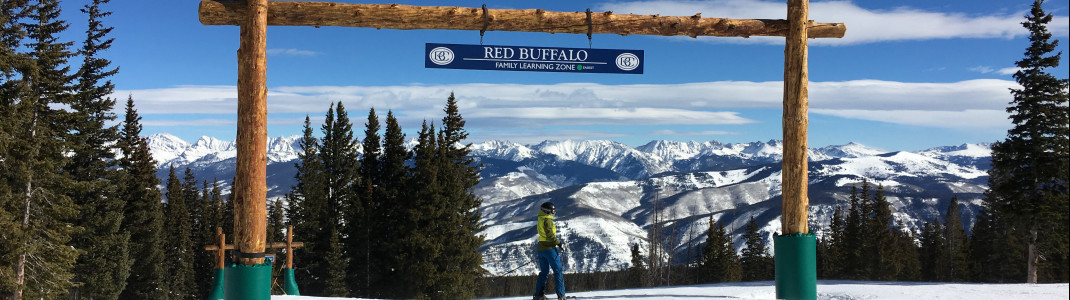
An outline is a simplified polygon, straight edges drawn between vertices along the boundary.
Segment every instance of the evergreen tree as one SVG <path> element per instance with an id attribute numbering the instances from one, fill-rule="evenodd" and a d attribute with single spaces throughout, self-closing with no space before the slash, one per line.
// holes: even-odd
<path id="1" fill-rule="evenodd" d="M 295 267 L 301 270 L 296 278 L 303 293 L 310 295 L 321 295 L 325 288 L 323 284 L 328 275 L 327 269 L 331 263 L 323 260 L 328 254 L 330 235 L 326 232 L 327 222 L 334 222 L 328 215 L 325 193 L 326 189 L 322 177 L 323 169 L 319 154 L 319 142 L 313 135 L 310 118 L 306 116 L 303 131 L 303 135 L 299 142 L 301 150 L 298 154 L 298 161 L 295 165 L 297 171 L 295 175 L 296 183 L 286 197 L 289 204 L 287 212 L 287 219 L 290 225 L 294 226 L 295 238 L 299 238 L 305 241 L 305 247 L 295 253 Z"/>
<path id="2" fill-rule="evenodd" d="M 210 278 L 214 277 L 213 253 L 203 250 L 203 246 L 215 243 L 215 228 L 208 228 L 204 221 L 205 208 L 208 195 L 206 183 L 203 192 L 198 187 L 198 182 L 192 170 L 187 167 L 184 172 L 182 183 L 183 196 L 189 222 L 189 231 L 190 237 L 188 243 L 189 247 L 187 251 L 190 258 L 189 263 L 192 273 L 191 278 L 197 279 L 202 278 Z M 190 282 L 192 289 L 189 293 L 199 297 L 208 294 L 212 284 L 211 280 L 194 280 Z"/>
<path id="3" fill-rule="evenodd" d="M 167 231 L 164 247 L 169 254 L 165 264 L 168 276 L 167 281 L 169 299 L 194 299 L 198 295 L 194 295 L 196 288 L 192 263 L 193 257 L 192 253 L 193 247 L 191 233 L 192 228 L 186 203 L 186 188 L 174 172 L 174 167 L 171 165 L 166 188 L 167 203 L 165 207 L 165 227 Z"/>
<path id="4" fill-rule="evenodd" d="M 344 296 L 349 292 L 345 285 L 346 269 L 349 259 L 343 255 L 343 251 L 341 241 L 334 226 L 328 226 L 327 236 L 329 235 L 328 243 L 326 245 L 327 250 L 326 252 L 327 256 L 319 259 L 325 260 L 328 263 L 326 267 L 328 272 L 324 277 L 322 294 L 326 296 L 333 296 L 337 297 Z"/>
<path id="5" fill-rule="evenodd" d="M 942 234 L 946 246 L 941 256 L 947 267 L 946 272 L 946 281 L 962 282 L 969 280 L 968 269 L 969 262 L 968 247 L 968 237 L 963 227 L 962 219 L 960 217 L 959 206 L 957 196 L 953 196 L 949 204 L 945 218 L 946 225 Z"/>
<path id="6" fill-rule="evenodd" d="M 858 193 L 858 188 L 852 185 L 849 200 L 849 205 L 847 218 L 844 227 L 844 238 L 841 249 L 845 250 L 843 258 L 844 264 L 842 279 L 860 280 L 865 278 L 865 270 L 863 262 L 864 257 L 863 253 L 865 237 L 863 229 L 864 227 L 863 205 Z M 868 182 L 863 178 L 863 187 L 868 189 Z"/>
<path id="7" fill-rule="evenodd" d="M 267 214 L 268 216 L 266 228 L 267 232 L 266 238 L 269 245 L 276 242 L 286 242 L 286 226 L 284 220 L 284 205 L 280 197 L 273 202 L 269 202 Z M 275 253 L 277 249 L 268 249 L 271 253 Z"/>
<path id="8" fill-rule="evenodd" d="M 412 262 L 401 260 L 397 253 L 409 251 L 397 238 L 417 229 L 412 224 L 403 221 L 405 205 L 404 194 L 409 183 L 408 175 L 409 169 L 406 163 L 412 155 L 405 145 L 405 137 L 397 120 L 390 111 L 388 111 L 383 142 L 382 156 L 380 161 L 379 182 L 375 191 L 375 195 L 380 202 L 379 211 L 379 235 L 383 238 L 383 243 L 380 247 L 384 255 L 380 259 L 383 279 L 377 286 L 382 290 L 381 297 L 412 297 L 411 286 L 399 285 L 404 281 L 400 279 L 398 270 Z"/>
<path id="9" fill-rule="evenodd" d="M 0 119 L 7 120 L 15 119 L 13 106 L 17 98 L 15 86 L 23 81 L 17 75 L 15 64 L 24 54 L 17 52 L 26 33 L 18 19 L 24 17 L 27 10 L 25 1 L 2 1 L 0 5 Z M 21 225 L 18 218 L 17 197 L 14 191 L 14 187 L 9 184 L 9 174 L 14 173 L 9 162 L 9 152 L 12 145 L 10 139 L 4 138 L 0 140 L 0 240 L 6 241 L 0 244 L 0 266 L 13 266 L 17 260 L 17 250 L 15 241 L 19 240 Z M 15 288 L 13 272 L 0 272 L 0 297 L 10 296 Z M 13 136 L 16 129 L 11 122 L 0 122 L 0 136 L 6 137 Z"/>
<path id="10" fill-rule="evenodd" d="M 631 248 L 631 266 L 628 270 L 629 274 L 629 286 L 634 287 L 644 287 L 644 279 L 646 276 L 646 269 L 643 262 L 643 257 L 640 252 L 639 243 L 634 243 Z"/>
<path id="11" fill-rule="evenodd" d="M 975 265 L 973 267 L 976 279 L 985 282 L 1022 282 L 1026 273 L 1026 265 L 1019 262 L 1026 256 L 1025 237 L 1013 233 L 1010 222 L 1003 218 L 1004 214 L 996 212 L 998 208 L 991 206 L 987 201 L 977 216 L 970 244 L 973 248 L 970 252 L 974 254 L 971 260 Z M 990 192 L 985 194 L 987 199 L 992 199 Z"/>
<path id="12" fill-rule="evenodd" d="M 919 251 L 919 259 L 922 265 L 921 274 L 921 279 L 927 281 L 939 281 L 944 280 L 945 276 L 943 271 L 947 269 L 941 266 L 944 262 L 944 253 L 947 253 L 944 233 L 945 231 L 938 218 L 931 222 L 926 222 L 923 227 L 922 233 L 919 238 L 921 243 Z"/>
<path id="13" fill-rule="evenodd" d="M 723 224 L 719 223 L 714 223 L 711 215 L 709 222 L 710 226 L 707 236 L 706 242 L 702 249 L 702 255 L 700 269 L 703 276 L 699 279 L 703 282 L 733 282 L 741 280 L 741 269 L 738 257 L 733 244 Z"/>
<path id="14" fill-rule="evenodd" d="M 269 202 L 267 211 L 266 238 L 269 246 L 273 243 L 286 241 L 284 217 L 283 213 L 284 209 L 282 198 L 278 198 L 273 202 Z M 275 259 L 272 266 L 272 277 L 277 278 L 281 277 L 281 271 L 285 265 L 283 261 L 284 250 L 277 248 L 266 248 L 266 253 L 275 254 Z M 281 285 L 273 284 L 271 288 L 273 294 L 280 294 L 284 292 Z"/>
<path id="15" fill-rule="evenodd" d="M 403 227 L 412 229 L 401 232 L 399 239 L 399 247 L 410 250 L 397 253 L 399 261 L 407 262 L 398 270 L 398 277 L 401 281 L 400 285 L 414 287 L 407 291 L 412 295 L 398 295 L 407 298 L 429 298 L 437 294 L 435 283 L 441 271 L 437 264 L 443 254 L 438 228 L 448 209 L 441 205 L 442 201 L 441 185 L 439 181 L 438 148 L 434 126 L 424 122 L 418 136 L 418 143 L 413 150 L 413 169 L 407 185 L 411 187 L 403 198 L 402 211 L 404 217 L 398 218 L 404 222 Z"/>
<path id="16" fill-rule="evenodd" d="M 216 239 L 216 227 L 219 226 L 219 214 L 221 214 L 220 206 L 212 201 L 212 195 L 214 192 L 207 180 L 202 180 L 201 197 L 195 200 L 196 205 L 190 205 L 191 216 L 194 224 L 193 236 L 194 234 L 193 251 L 194 257 L 193 266 L 197 287 L 195 294 L 199 296 L 207 295 L 210 291 L 212 282 L 206 278 L 213 278 L 215 266 L 215 252 L 204 251 L 202 247 L 208 245 L 217 244 Z M 197 207 L 198 212 L 194 213 L 194 207 Z"/>
<path id="17" fill-rule="evenodd" d="M 765 241 L 753 216 L 750 217 L 744 237 L 746 246 L 742 251 L 741 259 L 742 277 L 742 281 L 751 281 L 774 280 L 774 271 L 773 258 L 768 254 Z"/>
<path id="18" fill-rule="evenodd" d="M 161 195 L 157 187 L 160 182 L 156 174 L 156 161 L 152 158 L 146 139 L 139 136 L 142 128 L 132 97 L 128 97 L 123 125 L 117 145 L 123 154 L 118 162 L 120 170 L 120 195 L 126 203 L 121 231 L 130 234 L 129 256 L 132 260 L 131 270 L 126 282 L 126 287 L 119 297 L 123 299 L 166 299 L 165 289 L 159 288 L 165 284 L 166 269 L 163 264 L 165 258 L 163 250 L 164 232 L 164 217 L 162 212 Z"/>
<path id="19" fill-rule="evenodd" d="M 353 258 L 354 265 L 344 264 L 341 272 L 334 270 L 340 262 L 329 262 L 330 271 L 324 275 L 333 277 L 322 279 L 326 282 L 335 282 L 333 276 L 342 276 L 340 286 L 344 288 L 346 282 L 355 283 L 359 279 L 367 279 L 368 273 L 366 267 L 370 266 L 368 243 L 369 225 L 360 194 L 365 191 L 360 184 L 358 155 L 356 149 L 357 141 L 353 138 L 352 124 L 343 105 L 340 101 L 329 109 L 322 130 L 324 136 L 318 153 L 323 167 L 322 176 L 324 190 L 320 193 L 325 197 L 325 211 L 320 220 L 324 227 L 320 229 L 329 234 L 333 233 L 338 237 L 324 236 L 318 237 L 317 242 L 327 244 L 331 238 L 339 238 L 343 246 L 339 247 L 329 246 L 324 250 L 337 253 L 326 253 L 326 257 L 343 256 Z M 337 293 L 339 288 L 327 285 L 324 290 L 329 295 L 348 296 L 347 292 Z M 367 284 L 350 286 L 359 292 L 366 291 Z M 337 212 L 343 212 L 340 219 Z"/>
<path id="20" fill-rule="evenodd" d="M 901 220 L 897 220 L 896 224 L 892 230 L 895 241 L 895 255 L 892 261 L 892 272 L 895 276 L 895 281 L 916 281 L 921 279 L 921 264 L 919 257 L 918 249 L 915 243 L 915 239 L 910 230 L 907 229 Z"/>
<path id="21" fill-rule="evenodd" d="M 222 195 L 222 190 L 220 186 L 218 178 L 213 178 L 213 181 L 211 185 L 211 200 L 210 210 L 214 217 L 211 218 L 211 227 L 214 234 L 215 228 L 222 227 L 225 232 L 228 228 L 224 226 L 224 221 L 226 218 L 226 204 Z"/>
<path id="22" fill-rule="evenodd" d="M 28 86 L 18 71 L 24 70 L 28 60 L 27 54 L 19 51 L 27 34 L 21 21 L 30 11 L 26 0 L 14 0 L 12 1 L 0 1 L 0 121 L 0 136 L 11 137 L 20 132 L 18 119 L 16 105 L 23 96 Z M 18 245 L 23 242 L 21 221 L 22 203 L 21 193 L 17 193 L 17 185 L 12 175 L 19 173 L 12 159 L 14 144 L 13 139 L 0 138 L 0 240 L 6 241 L 0 244 L 0 266 L 14 266 L 19 256 Z M 0 298 L 10 296 L 16 288 L 14 271 L 0 272 Z"/>
<path id="23" fill-rule="evenodd" d="M 469 155 L 471 144 L 461 144 L 469 136 L 464 127 L 466 122 L 460 114 L 456 99 L 451 92 L 444 109 L 446 115 L 442 120 L 442 128 L 438 135 L 440 180 L 443 195 L 441 204 L 446 210 L 439 229 L 444 252 L 437 263 L 439 269 L 443 271 L 433 285 L 440 295 L 429 295 L 433 298 L 473 298 L 481 283 L 482 269 L 482 256 L 477 250 L 483 243 L 483 236 L 479 234 L 485 227 L 480 224 L 481 214 L 479 208 L 483 200 L 473 194 L 473 189 L 480 181 L 479 167 Z"/>
<path id="24" fill-rule="evenodd" d="M 234 230 L 234 222 L 235 216 L 234 205 L 234 198 L 237 194 L 232 192 L 226 195 L 223 202 L 222 227 L 225 232 Z M 235 181 L 233 177 L 229 185 L 233 188 Z M 233 234 L 229 236 L 233 237 Z"/>
<path id="25" fill-rule="evenodd" d="M 81 10 L 89 16 L 87 35 L 80 52 L 85 58 L 76 75 L 77 81 L 71 106 L 70 131 L 71 158 L 69 163 L 64 169 L 74 181 L 67 194 L 81 207 L 81 213 L 75 222 L 86 230 L 72 239 L 72 246 L 85 252 L 79 257 L 75 270 L 75 281 L 84 284 L 80 293 L 92 298 L 115 299 L 123 289 L 128 276 L 131 262 L 128 253 L 129 233 L 120 231 L 125 203 L 124 199 L 116 196 L 116 172 L 110 169 L 115 165 L 112 147 L 118 139 L 118 131 L 116 125 L 105 125 L 116 118 L 111 111 L 116 101 L 107 97 L 114 89 L 114 85 L 105 79 L 116 74 L 117 69 L 109 69 L 110 62 L 97 54 L 108 49 L 113 39 L 105 37 L 113 28 L 102 26 L 101 19 L 111 14 L 102 10 L 100 6 L 109 0 L 96 0 Z"/>
<path id="26" fill-rule="evenodd" d="M 1027 264 L 1026 282 L 1037 283 L 1039 268 L 1043 268 L 1039 253 L 1053 254 L 1062 257 L 1065 263 L 1067 244 L 1068 185 L 1070 153 L 1068 138 L 1070 134 L 1070 117 L 1068 113 L 1068 86 L 1070 80 L 1057 78 L 1046 71 L 1058 67 L 1061 53 L 1051 54 L 1056 48 L 1059 41 L 1052 41 L 1047 25 L 1053 18 L 1041 8 L 1042 0 L 1036 0 L 1022 25 L 1030 31 L 1030 44 L 1023 59 L 1015 63 L 1020 69 L 1013 76 L 1023 89 L 1012 89 L 1013 100 L 1007 109 L 1014 125 L 1008 132 L 1006 140 L 992 144 L 992 168 L 989 173 L 990 193 L 986 199 L 997 208 L 990 213 L 1005 213 L 1004 219 L 1020 234 L 1026 236 Z"/>
<path id="27" fill-rule="evenodd" d="M 830 221 L 830 228 L 826 235 L 822 237 L 823 251 L 823 255 L 819 256 L 819 272 L 821 272 L 823 278 L 834 279 L 838 279 L 843 278 L 845 259 L 844 254 L 847 253 L 845 246 L 845 230 L 846 222 L 842 208 L 837 206 Z"/>
<path id="28" fill-rule="evenodd" d="M 378 189 L 383 183 L 380 175 L 381 139 L 379 135 L 380 123 L 373 107 L 369 111 L 365 126 L 362 155 L 359 163 L 360 181 L 360 188 L 357 192 L 363 200 L 363 217 L 360 218 L 365 221 L 366 237 L 364 243 L 368 252 L 366 261 L 362 264 L 355 264 L 350 266 L 348 282 L 348 286 L 361 287 L 358 296 L 378 298 L 382 297 L 383 287 L 386 282 L 384 275 L 388 268 L 392 255 L 387 246 L 387 240 L 391 238 L 388 232 L 390 227 L 387 223 L 387 217 L 383 212 L 384 200 L 379 193 Z"/>
<path id="29" fill-rule="evenodd" d="M 381 139 L 379 134 L 380 126 L 378 117 L 375 113 L 375 109 L 371 108 L 365 124 L 365 138 L 362 143 L 363 149 L 359 167 L 361 178 L 369 184 L 377 185 L 381 182 L 379 173 L 380 169 L 380 157 L 382 154 Z M 370 213 L 374 214 L 376 209 L 382 204 L 378 200 L 373 197 L 368 205 Z"/>
<path id="30" fill-rule="evenodd" d="M 898 276 L 895 263 L 900 260 L 896 245 L 897 233 L 891 229 L 893 219 L 889 203 L 884 195 L 883 186 L 879 184 L 870 207 L 869 218 L 866 222 L 866 235 L 870 241 L 866 246 L 864 251 L 868 258 L 867 263 L 870 274 L 869 279 L 888 281 L 894 280 Z"/>
<path id="31" fill-rule="evenodd" d="M 59 42 L 57 36 L 69 26 L 59 18 L 60 12 L 58 1 L 42 0 L 28 7 L 27 22 L 18 26 L 24 28 L 30 43 L 25 45 L 29 52 L 26 56 L 13 55 L 27 60 L 13 62 L 12 66 L 21 78 L 18 82 L 4 82 L 6 98 L 5 102 L 7 135 L 4 179 L 8 197 L 5 206 L 14 208 L 15 229 L 5 243 L 11 243 L 14 277 L 10 297 L 15 299 L 30 298 L 55 298 L 67 292 L 73 277 L 72 270 L 80 251 L 69 246 L 71 238 L 82 229 L 75 223 L 79 208 L 66 193 L 73 181 L 60 170 L 69 163 L 68 153 L 71 147 L 69 137 L 69 113 L 58 106 L 71 104 L 72 80 L 68 60 L 73 54 L 69 49 L 71 42 Z M 22 2 L 2 6 L 14 12 L 22 7 Z M 12 32 L 10 24 L 20 20 L 6 20 L 7 33 Z M 5 43 L 10 43 L 10 36 L 4 36 Z"/>

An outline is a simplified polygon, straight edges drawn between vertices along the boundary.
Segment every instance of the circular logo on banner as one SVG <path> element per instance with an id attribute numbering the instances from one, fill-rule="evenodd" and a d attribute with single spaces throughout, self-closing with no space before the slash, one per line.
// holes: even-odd
<path id="1" fill-rule="evenodd" d="M 453 61 L 455 56 L 453 51 L 446 47 L 438 47 L 431 50 L 429 54 L 429 57 L 432 62 L 438 65 L 445 65 L 449 64 Z"/>
<path id="2" fill-rule="evenodd" d="M 640 62 L 639 58 L 635 55 L 631 53 L 623 53 L 618 55 L 615 61 L 618 68 L 625 71 L 630 71 L 635 69 L 639 66 Z"/>

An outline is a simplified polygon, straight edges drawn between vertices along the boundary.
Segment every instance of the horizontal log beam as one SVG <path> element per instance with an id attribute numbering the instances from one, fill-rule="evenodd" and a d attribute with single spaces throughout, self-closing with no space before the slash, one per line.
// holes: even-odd
<path id="1" fill-rule="evenodd" d="M 269 1 L 267 25 L 286 26 L 332 26 L 398 29 L 403 30 L 431 29 L 539 32 L 555 33 L 684 36 L 696 37 L 701 36 L 736 37 L 765 36 L 787 36 L 789 25 L 788 20 L 705 18 L 698 14 L 692 16 L 673 16 L 618 14 L 610 12 L 595 12 L 590 14 L 590 23 L 586 12 L 557 12 L 538 9 L 492 9 L 432 6 L 416 6 L 392 4 L 359 4 L 301 1 Z M 201 0 L 199 11 L 200 22 L 205 25 L 240 25 L 244 19 L 247 7 L 241 2 L 223 2 L 212 0 Z M 844 23 L 816 23 L 808 20 L 807 28 L 809 38 L 842 38 L 846 30 Z"/>

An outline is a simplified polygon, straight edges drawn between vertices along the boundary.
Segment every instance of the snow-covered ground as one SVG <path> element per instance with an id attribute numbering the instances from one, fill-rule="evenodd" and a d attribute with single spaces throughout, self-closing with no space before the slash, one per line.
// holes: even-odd
<path id="1" fill-rule="evenodd" d="M 896 282 L 843 281 L 832 281 L 820 280 L 817 287 L 818 299 L 907 299 L 911 300 L 932 299 L 954 299 L 971 300 L 994 299 L 1025 299 L 1032 300 L 1055 299 L 1070 299 L 1070 287 L 1067 283 L 1053 284 L 996 284 L 950 283 Z M 772 281 L 729 283 L 671 287 L 580 292 L 569 294 L 580 299 L 671 299 L 675 298 L 694 299 L 776 299 L 775 287 Z M 302 300 L 353 299 L 298 296 L 273 296 L 272 300 Z M 519 297 L 499 298 L 505 300 L 520 300 L 532 297 Z"/>

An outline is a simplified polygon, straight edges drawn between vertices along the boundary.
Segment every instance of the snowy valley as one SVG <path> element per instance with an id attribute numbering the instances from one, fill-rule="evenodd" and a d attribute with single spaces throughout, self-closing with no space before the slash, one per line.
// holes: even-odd
<path id="1" fill-rule="evenodd" d="M 683 263 L 704 240 L 710 219 L 724 223 L 735 238 L 737 250 L 743 246 L 741 235 L 750 216 L 760 224 L 769 244 L 780 225 L 780 155 L 783 145 L 778 141 L 726 144 L 715 141 L 699 142 L 654 141 L 636 148 L 610 141 L 546 141 L 532 146 L 505 141 L 490 141 L 471 145 L 472 155 L 482 165 L 482 180 L 474 192 L 484 199 L 482 209 L 486 241 L 481 248 L 485 268 L 495 275 L 533 274 L 535 267 L 531 262 L 536 207 L 547 200 L 557 204 L 559 231 L 567 246 L 565 266 L 570 273 L 628 268 L 631 244 L 639 243 L 644 252 L 650 242 L 647 235 L 656 213 L 666 237 L 658 243 L 673 254 L 673 261 Z M 866 178 L 875 185 L 880 184 L 892 205 L 896 219 L 915 229 L 936 218 L 941 219 L 952 196 L 958 196 L 967 229 L 972 224 L 987 183 L 990 153 L 988 144 L 970 144 L 942 147 L 913 152 L 888 152 L 853 143 L 809 149 L 811 222 L 818 228 L 826 227 L 835 206 L 846 206 L 851 187 Z M 217 179 L 224 183 L 234 176 L 234 144 L 205 136 L 192 144 L 165 133 L 149 136 L 154 157 L 162 168 L 160 175 L 166 179 L 168 165 L 175 166 L 178 173 L 189 166 L 198 179 Z M 268 177 L 269 197 L 281 197 L 294 183 L 294 164 L 297 157 L 297 137 L 282 137 L 269 140 Z"/>

